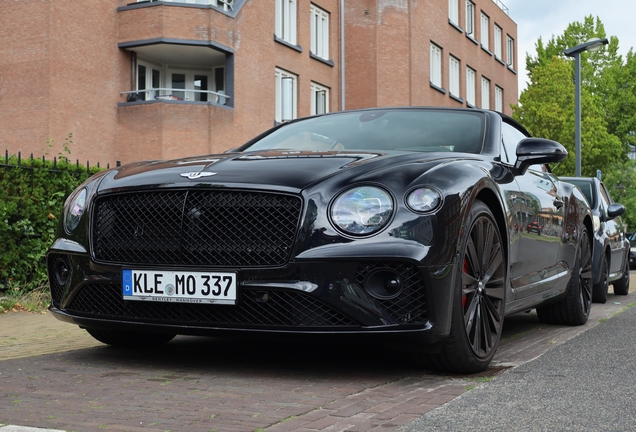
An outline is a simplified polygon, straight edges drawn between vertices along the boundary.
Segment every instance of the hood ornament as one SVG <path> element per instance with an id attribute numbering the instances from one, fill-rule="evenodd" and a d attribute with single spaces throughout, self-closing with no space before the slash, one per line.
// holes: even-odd
<path id="1" fill-rule="evenodd" d="M 180 176 L 191 180 L 195 179 L 199 179 L 199 178 L 212 176 L 218 174 L 214 172 L 190 172 L 188 173 L 180 173 Z"/>

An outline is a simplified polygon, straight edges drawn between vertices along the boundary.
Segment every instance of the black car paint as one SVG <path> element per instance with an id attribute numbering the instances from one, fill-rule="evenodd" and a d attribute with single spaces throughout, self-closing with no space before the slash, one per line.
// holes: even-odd
<path id="1" fill-rule="evenodd" d="M 599 269 L 601 264 L 601 258 L 605 256 L 609 265 L 608 283 L 622 278 L 626 262 L 629 258 L 629 242 L 625 237 L 625 226 L 620 215 L 624 214 L 625 208 L 621 205 L 613 202 L 602 181 L 594 177 L 587 178 L 579 177 L 561 177 L 561 181 L 570 182 L 580 187 L 586 197 L 590 194 L 590 204 L 593 216 L 598 217 L 600 221 L 600 228 L 594 232 L 594 240 L 593 269 Z M 602 273 L 598 271 L 593 273 L 593 283 L 599 283 Z M 610 201 L 608 205 L 601 197 L 601 188 L 605 192 Z"/>
<path id="2" fill-rule="evenodd" d="M 354 319 L 360 325 L 347 329 L 206 326 L 200 324 L 176 325 L 168 321 L 154 322 L 93 316 L 68 310 L 69 303 L 83 285 L 105 282 L 121 283 L 121 271 L 127 263 L 106 263 L 95 260 L 90 237 L 90 217 L 83 217 L 78 229 L 69 234 L 60 226 L 48 256 L 50 278 L 56 277 L 52 260 L 57 255 L 67 255 L 72 263 L 71 280 L 63 285 L 59 302 L 52 305 L 51 310 L 57 318 L 85 327 L 104 329 L 167 331 L 182 334 L 213 334 L 218 331 L 256 333 L 376 334 L 390 336 L 391 340 L 402 337 L 415 337 L 427 344 L 439 343 L 448 336 L 450 328 L 451 294 L 454 288 L 460 236 L 473 201 L 480 199 L 491 208 L 500 226 L 510 270 L 505 307 L 506 315 L 530 309 L 564 294 L 574 263 L 579 230 L 584 224 L 591 232 L 591 214 L 582 193 L 570 184 L 561 182 L 539 165 L 527 166 L 533 162 L 529 142 L 523 153 L 527 161 L 511 166 L 501 161 L 498 145 L 502 121 L 524 131 L 510 119 L 497 113 L 484 111 L 488 125 L 483 155 L 435 153 L 350 151 L 300 152 L 270 151 L 246 151 L 178 160 L 129 164 L 100 174 L 85 182 L 89 192 L 87 212 L 90 216 L 94 197 L 148 190 L 188 190 L 207 189 L 276 191 L 300 196 L 304 205 L 291 258 L 283 268 L 238 268 L 240 290 L 296 290 L 306 292 Z M 421 324 L 402 324 L 388 318 L 365 290 L 352 283 L 359 262 L 408 262 L 420 271 L 428 302 L 428 322 Z M 390 224 L 377 235 L 359 238 L 341 233 L 332 226 L 327 214 L 331 199 L 351 185 L 378 185 L 392 195 L 396 210 Z M 416 186 L 432 185 L 443 193 L 443 205 L 432 214 L 416 214 L 405 205 L 405 194 Z M 551 218 L 555 230 L 536 239 L 514 230 L 514 226 L 526 226 L 530 213 L 535 216 Z M 190 180 L 181 175 L 193 172 L 214 172 L 211 176 Z"/>
<path id="3" fill-rule="evenodd" d="M 629 256 L 630 264 L 630 269 L 632 269 L 636 268 L 636 233 L 632 233 L 630 237 L 629 236 L 630 248 L 630 252 Z"/>

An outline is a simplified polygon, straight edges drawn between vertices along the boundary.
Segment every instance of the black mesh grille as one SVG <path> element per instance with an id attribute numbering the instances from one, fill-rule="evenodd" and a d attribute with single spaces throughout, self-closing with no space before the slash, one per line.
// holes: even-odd
<path id="1" fill-rule="evenodd" d="M 143 301 L 123 301 L 120 286 L 112 284 L 93 284 L 82 287 L 66 309 L 86 315 L 115 319 L 138 320 L 161 323 L 166 322 L 177 325 L 227 326 L 256 327 L 345 327 L 358 326 L 353 321 L 339 312 L 304 293 L 285 291 L 254 291 L 244 290 L 238 305 L 231 306 L 225 305 L 149 302 Z"/>
<path id="2" fill-rule="evenodd" d="M 301 201 L 298 197 L 272 193 L 233 191 L 200 190 L 196 191 L 162 191 L 108 196 L 97 200 L 93 223 L 93 233 L 95 258 L 100 261 L 139 264 L 239 266 L 261 266 L 284 265 L 289 259 L 300 214 Z"/>
<path id="3" fill-rule="evenodd" d="M 426 296 L 423 284 L 418 270 L 414 267 L 400 263 L 363 263 L 358 269 L 356 276 L 356 281 L 359 287 L 363 288 L 366 275 L 378 268 L 389 268 L 394 270 L 401 277 L 403 288 L 401 292 L 396 298 L 390 299 L 374 299 L 378 306 L 382 309 L 399 324 L 418 324 L 428 322 L 428 316 Z"/>
<path id="4" fill-rule="evenodd" d="M 50 254 L 48 257 L 48 263 L 47 263 L 49 279 L 49 285 L 51 296 L 51 302 L 55 307 L 59 307 L 61 301 L 63 290 L 63 286 L 59 283 L 57 278 L 55 274 L 55 263 L 59 260 L 63 260 L 67 262 L 68 259 L 66 255 Z M 71 268 L 70 264 L 68 267 Z"/>

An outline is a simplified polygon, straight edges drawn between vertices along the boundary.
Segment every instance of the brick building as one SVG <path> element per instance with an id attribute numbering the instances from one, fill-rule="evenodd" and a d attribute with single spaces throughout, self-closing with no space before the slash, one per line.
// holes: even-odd
<path id="1" fill-rule="evenodd" d="M 105 164 L 146 159 L 160 159 L 224 151 L 237 146 L 278 122 L 322 112 L 378 106 L 426 105 L 491 108 L 511 115 L 510 105 L 517 102 L 518 82 L 516 70 L 516 26 L 499 0 L 207 0 L 156 1 L 106 0 L 86 2 L 77 0 L 19 0 L 0 3 L 0 147 L 15 153 L 56 156 L 69 133 L 73 133 L 72 158 Z"/>

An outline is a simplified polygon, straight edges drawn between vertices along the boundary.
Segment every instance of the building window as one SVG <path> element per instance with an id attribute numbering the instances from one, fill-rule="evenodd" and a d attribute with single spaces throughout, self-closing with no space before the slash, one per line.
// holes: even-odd
<path id="1" fill-rule="evenodd" d="M 481 44 L 484 48 L 489 49 L 489 17 L 482 12 L 481 15 Z"/>
<path id="2" fill-rule="evenodd" d="M 451 95 L 456 97 L 460 97 L 460 61 L 456 58 L 450 55 L 449 70 L 449 90 Z"/>
<path id="3" fill-rule="evenodd" d="M 276 24 L 275 33 L 276 37 L 291 44 L 296 45 L 296 0 L 276 0 L 275 7 L 276 5 L 275 11 L 276 15 L 275 26 Z"/>
<path id="4" fill-rule="evenodd" d="M 311 4 L 310 15 L 311 20 L 310 24 L 311 30 L 311 53 L 323 59 L 329 59 L 329 13 Z"/>
<path id="5" fill-rule="evenodd" d="M 457 25 L 459 24 L 459 0 L 448 0 L 449 12 L 449 21 L 454 24 Z"/>
<path id="6" fill-rule="evenodd" d="M 507 43 L 506 45 L 507 49 L 507 53 L 506 60 L 508 65 L 512 68 L 514 68 L 514 40 L 509 36 L 507 36 Z"/>
<path id="7" fill-rule="evenodd" d="M 495 111 L 502 112 L 503 112 L 503 90 L 500 86 L 495 86 Z"/>
<path id="8" fill-rule="evenodd" d="M 494 53 L 496 58 L 501 59 L 503 58 L 502 53 L 502 30 L 499 26 L 495 25 L 494 28 Z"/>
<path id="9" fill-rule="evenodd" d="M 484 77 L 482 77 L 481 100 L 481 108 L 486 109 L 490 109 L 490 80 Z"/>
<path id="10" fill-rule="evenodd" d="M 442 88 L 442 49 L 435 44 L 431 43 L 430 62 L 430 80 L 431 84 L 439 88 Z"/>
<path id="11" fill-rule="evenodd" d="M 210 95 L 208 92 L 213 88 L 213 76 L 211 71 L 175 70 L 168 69 L 167 73 L 169 90 L 162 91 L 161 99 L 167 99 L 191 101 L 206 102 L 210 101 Z"/>
<path id="12" fill-rule="evenodd" d="M 466 0 L 466 34 L 472 38 L 476 37 L 475 36 L 474 31 L 474 16 L 475 6 L 473 2 L 469 0 Z"/>
<path id="13" fill-rule="evenodd" d="M 159 94 L 159 91 L 150 89 L 157 89 L 161 88 L 161 70 L 159 66 L 142 61 L 137 61 L 137 86 L 135 90 L 139 91 L 142 90 L 150 90 L 145 92 L 140 92 L 136 94 L 136 100 L 154 100 Z"/>
<path id="14" fill-rule="evenodd" d="M 475 70 L 467 66 L 466 71 L 466 102 L 470 105 L 475 106 L 475 79 L 476 75 Z"/>
<path id="15" fill-rule="evenodd" d="M 311 85 L 311 115 L 323 114 L 329 112 L 329 89 L 316 83 L 312 82 Z"/>
<path id="16" fill-rule="evenodd" d="M 275 75 L 276 77 L 276 107 L 275 120 L 279 123 L 297 118 L 297 112 L 296 108 L 297 104 L 297 75 L 292 74 L 281 69 L 276 69 Z"/>

